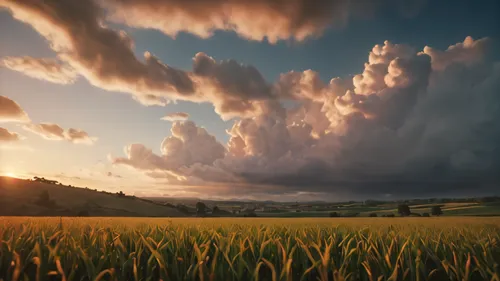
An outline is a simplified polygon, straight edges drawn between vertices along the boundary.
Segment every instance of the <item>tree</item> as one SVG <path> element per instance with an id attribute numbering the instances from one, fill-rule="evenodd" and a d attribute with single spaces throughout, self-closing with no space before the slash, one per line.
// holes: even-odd
<path id="1" fill-rule="evenodd" d="M 378 216 L 377 213 L 371 213 L 370 212 L 369 217 L 377 217 Z"/>
<path id="2" fill-rule="evenodd" d="M 250 211 L 246 213 L 245 212 L 244 217 L 257 217 L 257 215 L 254 211 Z"/>
<path id="3" fill-rule="evenodd" d="M 430 217 L 430 214 L 428 213 L 423 213 L 422 216 L 425 217 Z"/>
<path id="4" fill-rule="evenodd" d="M 118 191 L 120 192 L 117 192 L 117 195 L 120 197 L 124 197 L 125 195 L 122 191 Z"/>
<path id="5" fill-rule="evenodd" d="M 432 215 L 435 216 L 439 216 L 443 214 L 443 213 L 440 206 L 433 206 L 431 210 Z"/>
<path id="6" fill-rule="evenodd" d="M 177 210 L 178 210 L 183 213 L 188 214 L 189 212 L 189 208 L 186 206 L 182 204 L 179 204 L 176 206 Z"/>
<path id="7" fill-rule="evenodd" d="M 410 208 L 407 204 L 402 204 L 398 205 L 398 213 L 402 216 L 410 216 L 411 213 Z"/>
<path id="8" fill-rule="evenodd" d="M 204 216 L 206 213 L 207 206 L 202 202 L 197 202 L 196 205 L 197 215 L 200 216 Z"/>
<path id="9" fill-rule="evenodd" d="M 213 212 L 214 214 L 220 212 L 220 210 L 218 206 L 214 206 L 212 210 L 212 214 Z"/>
<path id="10" fill-rule="evenodd" d="M 332 212 L 328 215 L 331 217 L 340 217 L 339 213 L 335 212 Z"/>

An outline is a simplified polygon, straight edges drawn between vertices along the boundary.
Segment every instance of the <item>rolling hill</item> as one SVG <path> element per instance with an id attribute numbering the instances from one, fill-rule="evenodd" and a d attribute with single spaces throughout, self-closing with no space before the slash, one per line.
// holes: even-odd
<path id="1" fill-rule="evenodd" d="M 114 216 L 141 217 L 183 217 L 187 215 L 174 208 L 166 206 L 147 200 L 131 196 L 120 196 L 111 193 L 101 192 L 89 189 L 73 187 L 62 185 L 44 183 L 28 180 L 5 177 L 0 177 L 0 216 L 10 215 L 15 216 Z"/>

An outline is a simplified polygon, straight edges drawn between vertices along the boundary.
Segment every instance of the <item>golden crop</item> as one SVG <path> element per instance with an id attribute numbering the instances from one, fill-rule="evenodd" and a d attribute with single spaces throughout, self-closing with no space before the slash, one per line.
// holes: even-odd
<path id="1" fill-rule="evenodd" d="M 89 218 L 0 218 L 0 280 L 207 280 L 365 280 L 369 281 L 384 280 L 472 280 L 500 281 L 500 218 L 442 218 L 327 218 L 321 219 L 301 218 L 279 219 L 246 218 L 209 219 Z"/>

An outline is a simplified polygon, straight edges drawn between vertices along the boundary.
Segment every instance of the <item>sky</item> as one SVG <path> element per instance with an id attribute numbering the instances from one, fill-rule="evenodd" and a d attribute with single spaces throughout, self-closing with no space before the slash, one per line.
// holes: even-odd
<path id="1" fill-rule="evenodd" d="M 180 0 L 23 0 L 0 0 L 0 174 L 26 178 L 42 176 L 73 185 L 142 196 L 169 196 L 219 199 L 328 200 L 477 196 L 497 194 L 500 186 L 500 16 L 500 2 L 493 0 L 410 0 L 351 0 L 197 0 L 188 2 Z"/>

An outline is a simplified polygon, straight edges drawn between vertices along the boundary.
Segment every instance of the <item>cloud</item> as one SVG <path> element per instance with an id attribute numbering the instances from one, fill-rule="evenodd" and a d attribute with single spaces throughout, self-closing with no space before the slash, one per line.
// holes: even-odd
<path id="1" fill-rule="evenodd" d="M 32 132 L 33 133 L 37 134 L 44 138 L 48 140 L 63 140 L 65 139 L 64 134 L 64 129 L 58 125 L 56 124 L 46 123 L 43 123 L 39 124 L 30 124 L 23 126 L 24 129 Z"/>
<path id="2" fill-rule="evenodd" d="M 445 51 L 438 50 L 429 46 L 425 46 L 423 52 L 431 57 L 433 69 L 438 70 L 442 70 L 454 63 L 458 63 L 470 65 L 478 62 L 482 60 L 483 57 L 486 53 L 492 41 L 488 38 L 483 38 L 478 40 L 474 40 L 471 36 L 467 36 L 464 41 L 451 46 Z"/>
<path id="3" fill-rule="evenodd" d="M 157 155 L 142 145 L 129 146 L 125 158 L 115 158 L 113 163 L 122 163 L 147 172 L 149 176 L 177 185 L 190 186 L 190 191 L 259 196 L 282 194 L 288 196 L 305 192 L 334 196 L 375 197 L 390 193 L 395 197 L 415 196 L 422 194 L 440 196 L 452 191 L 456 194 L 466 195 L 472 185 L 476 193 L 491 193 L 500 182 L 500 178 L 496 172 L 500 166 L 500 127 L 495 125 L 500 117 L 500 63 L 486 60 L 488 53 L 480 53 L 475 63 L 457 58 L 454 47 L 444 51 L 440 62 L 446 68 L 435 68 L 433 57 L 408 46 L 386 42 L 374 47 L 361 74 L 343 78 L 334 78 L 324 84 L 314 71 L 284 73 L 271 88 L 271 95 L 284 99 L 295 99 L 295 107 L 285 108 L 278 104 L 252 117 L 235 120 L 228 132 L 230 138 L 225 150 L 221 149 L 215 156 L 199 147 L 213 147 L 208 145 L 185 146 L 179 135 L 162 143 L 162 155 Z M 476 46 L 482 39 L 466 44 Z M 185 126 L 194 132 L 196 125 Z M 193 160 L 193 155 L 198 155 L 198 160 Z"/>
<path id="4" fill-rule="evenodd" d="M 82 130 L 72 128 L 65 130 L 57 124 L 51 123 L 41 123 L 39 124 L 28 124 L 23 126 L 24 129 L 33 133 L 37 134 L 43 138 L 49 140 L 59 141 L 64 140 L 69 141 L 76 144 L 85 144 L 90 145 L 94 143 L 98 138 L 88 136 L 88 133 Z"/>
<path id="5" fill-rule="evenodd" d="M 125 32 L 112 29 L 105 25 L 104 11 L 95 1 L 89 0 L 82 1 L 78 0 L 60 1 L 52 0 L 40 2 L 35 0 L 20 1 L 2 0 L 0 5 L 9 9 L 15 18 L 30 25 L 50 42 L 50 46 L 56 53 L 64 68 L 71 69 L 84 77 L 93 85 L 109 91 L 128 93 L 136 100 L 145 105 L 165 105 L 171 101 L 209 102 L 215 106 L 215 110 L 224 119 L 242 116 L 246 117 L 265 112 L 271 105 L 274 97 L 270 86 L 255 67 L 240 64 L 232 60 L 218 62 L 204 53 L 197 53 L 193 59 L 193 68 L 191 72 L 174 68 L 165 64 L 149 52 L 144 52 L 144 58 L 137 58 L 134 53 L 134 42 Z M 34 71 L 26 72 L 23 72 L 34 76 Z"/>
<path id="6" fill-rule="evenodd" d="M 19 122 L 23 123 L 25 122 L 29 122 L 30 120 L 27 113 L 21 108 L 19 104 L 12 100 L 4 96 L 0 96 L 0 122 Z"/>
<path id="7" fill-rule="evenodd" d="M 98 139 L 94 137 L 90 137 L 87 132 L 84 131 L 79 129 L 78 129 L 71 128 L 64 132 L 65 138 L 65 139 L 70 141 L 76 144 L 89 144 L 87 145 L 93 144 Z"/>
<path id="8" fill-rule="evenodd" d="M 140 144 L 134 144 L 130 145 L 125 148 L 126 158 L 113 158 L 112 162 L 116 164 L 125 164 L 141 170 L 175 170 L 185 166 L 189 166 L 197 163 L 206 165 L 210 165 L 217 159 L 224 157 L 225 149 L 218 141 L 203 128 L 197 127 L 193 121 L 176 121 L 172 123 L 171 133 L 172 135 L 164 139 L 161 145 L 161 156 L 155 155 L 151 150 Z"/>
<path id="9" fill-rule="evenodd" d="M 4 128 L 0 127 L 0 142 L 15 142 L 19 141 L 23 139 L 23 137 L 18 134 L 19 133 L 11 132 Z"/>
<path id="10" fill-rule="evenodd" d="M 215 30 L 232 30 L 247 39 L 261 41 L 265 39 L 273 43 L 279 40 L 293 39 L 299 41 L 305 40 L 307 38 L 320 36 L 331 23 L 343 24 L 348 16 L 348 2 L 343 0 L 323 0 L 312 3 L 303 0 L 279 1 L 260 0 L 254 1 L 239 0 L 235 1 L 226 1 L 222 0 L 208 1 L 199 0 L 188 3 L 176 0 L 160 1 L 153 0 L 145 1 L 112 0 L 108 2 L 110 17 L 116 21 L 123 22 L 130 26 L 145 28 L 154 28 L 174 37 L 180 32 L 189 32 L 204 38 L 210 37 Z M 258 14 L 258 19 L 254 16 Z"/>
<path id="11" fill-rule="evenodd" d="M 114 91 L 132 93 L 137 100 L 149 104 L 154 100 L 156 104 L 163 104 L 167 100 L 192 95 L 194 91 L 192 82 L 187 73 L 164 64 L 152 54 L 146 52 L 142 61 L 135 57 L 133 50 L 133 42 L 126 32 L 113 30 L 104 25 L 103 10 L 93 1 L 89 0 L 81 1 L 77 0 L 63 1 L 52 0 L 40 2 L 35 0 L 18 1 L 2 0 L 0 5 L 9 9 L 15 18 L 30 25 L 39 33 L 49 41 L 52 49 L 58 54 L 58 58 L 86 78 L 94 85 L 110 91 Z"/>
<path id="12" fill-rule="evenodd" d="M 223 119 L 227 119 L 237 116 L 251 116 L 263 112 L 263 102 L 275 99 L 271 85 L 266 81 L 258 70 L 252 66 L 241 64 L 233 60 L 229 60 L 218 62 L 211 57 L 203 53 L 197 53 L 193 59 L 193 71 L 200 86 L 199 90 L 203 92 L 207 99 L 214 104 L 215 110 Z"/>
<path id="13" fill-rule="evenodd" d="M 321 99 L 324 94 L 325 89 L 326 86 L 321 79 L 318 73 L 312 70 L 307 70 L 302 72 L 292 71 L 287 73 L 281 74 L 277 82 L 274 86 L 274 90 L 277 95 L 282 98 L 299 99 L 307 99 L 316 100 Z"/>
<path id="14" fill-rule="evenodd" d="M 272 43 L 282 40 L 292 39 L 296 41 L 303 41 L 309 38 L 316 38 L 322 35 L 329 26 L 344 26 L 351 15 L 360 16 L 365 16 L 373 14 L 382 6 L 398 6 L 398 8 L 409 8 L 413 12 L 420 10 L 422 1 L 379 1 L 375 4 L 371 1 L 358 0 L 354 1 L 340 0 L 318 0 L 313 2 L 305 0 L 238 0 L 234 1 L 224 0 L 197 0 L 188 2 L 180 0 L 150 0 L 142 1 L 120 0 L 109 0 L 105 2 L 112 20 L 139 28 L 151 28 L 159 30 L 168 35 L 174 37 L 180 32 L 188 32 L 203 38 L 210 37 L 217 30 L 233 31 L 245 39 L 261 41 L 266 40 Z"/>
<path id="15" fill-rule="evenodd" d="M 117 174 L 113 174 L 112 172 L 108 172 L 107 171 L 106 176 L 116 178 L 123 178 L 123 177 Z"/>
<path id="16" fill-rule="evenodd" d="M 77 79 L 77 74 L 75 70 L 54 59 L 42 58 L 36 58 L 25 56 L 23 57 L 5 57 L 1 62 L 4 67 L 23 73 L 28 76 L 41 80 L 45 80 L 53 83 L 62 84 L 71 84 Z"/>
<path id="17" fill-rule="evenodd" d="M 170 122 L 187 120 L 189 118 L 189 114 L 184 112 L 175 112 L 177 113 L 172 113 L 168 114 L 165 116 L 161 118 L 161 120 L 170 121 Z"/>

